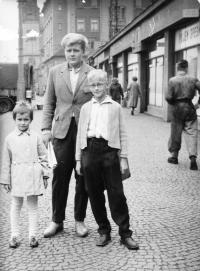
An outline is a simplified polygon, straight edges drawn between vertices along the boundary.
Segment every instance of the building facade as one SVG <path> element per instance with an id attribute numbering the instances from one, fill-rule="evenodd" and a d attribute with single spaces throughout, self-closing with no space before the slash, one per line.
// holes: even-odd
<path id="1" fill-rule="evenodd" d="M 40 40 L 41 58 L 41 70 L 40 83 L 45 89 L 45 83 L 49 72 L 49 68 L 64 61 L 64 52 L 60 44 L 62 37 L 69 32 L 81 33 L 87 37 L 89 41 L 89 49 L 86 56 L 92 55 L 97 49 L 101 47 L 107 42 L 118 32 L 131 22 L 133 18 L 143 11 L 152 1 L 148 0 L 103 0 L 55 0 L 57 1 L 50 0 L 46 0 L 42 9 L 42 15 L 40 18 L 40 32 L 41 36 Z"/>
<path id="2" fill-rule="evenodd" d="M 180 59 L 184 58 L 189 61 L 189 73 L 194 76 L 200 78 L 200 17 L 199 13 L 200 7 L 199 1 L 195 0 L 157 0 L 138 16 L 119 33 L 93 55 L 92 60 L 95 67 L 100 67 L 104 69 L 108 72 L 110 78 L 114 76 L 118 78 L 120 82 L 125 89 L 133 74 L 138 77 L 142 92 L 141 103 L 140 108 L 141 112 L 147 112 L 150 114 L 161 117 L 166 120 L 170 119 L 170 112 L 167 104 L 165 100 L 165 93 L 168 87 L 168 81 L 170 77 L 175 75 L 176 69 L 176 64 Z"/>
<path id="3" fill-rule="evenodd" d="M 22 51 L 23 62 L 28 68 L 29 66 L 29 79 L 30 85 L 33 91 L 35 92 L 38 87 L 40 58 L 39 37 L 39 9 L 37 5 L 37 0 L 27 0 L 23 2 L 22 9 L 22 42 L 22 46 L 23 50 Z"/>

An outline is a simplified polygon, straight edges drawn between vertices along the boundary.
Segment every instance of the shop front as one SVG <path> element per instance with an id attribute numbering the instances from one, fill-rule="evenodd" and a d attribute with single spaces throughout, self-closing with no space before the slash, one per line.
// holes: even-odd
<path id="1" fill-rule="evenodd" d="M 175 55 L 176 63 L 181 59 L 185 59 L 187 60 L 189 65 L 188 72 L 191 76 L 195 77 L 200 79 L 200 22 L 198 22 L 185 27 L 180 29 L 176 31 L 175 36 Z M 199 95 L 197 91 L 195 98 L 193 99 L 193 103 L 195 103 L 198 101 Z M 200 117 L 200 109 L 198 109 L 197 112 L 199 119 Z"/>
<path id="2" fill-rule="evenodd" d="M 189 63 L 189 73 L 193 76 L 200 78 L 200 19 L 199 10 L 200 6 L 197 0 L 185 1 L 187 0 L 158 0 L 153 4 L 134 20 L 94 55 L 94 59 L 97 64 L 104 63 L 105 54 L 102 52 L 107 52 L 106 56 L 109 57 L 109 63 L 111 72 L 110 76 L 118 77 L 119 81 L 126 91 L 127 84 L 131 81 L 132 76 L 137 76 L 142 93 L 140 112 L 145 112 L 162 118 L 167 121 L 170 120 L 170 112 L 169 107 L 165 99 L 165 94 L 168 89 L 168 84 L 170 77 L 174 76 L 176 72 L 176 63 L 183 58 L 187 59 Z"/>

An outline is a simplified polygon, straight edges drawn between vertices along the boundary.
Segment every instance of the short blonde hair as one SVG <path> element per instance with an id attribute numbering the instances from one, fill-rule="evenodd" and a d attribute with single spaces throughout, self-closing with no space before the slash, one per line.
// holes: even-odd
<path id="1" fill-rule="evenodd" d="M 17 102 L 13 110 L 13 117 L 14 121 L 16 119 L 16 115 L 19 113 L 20 114 L 28 113 L 32 122 L 33 118 L 33 110 L 31 106 L 27 101 L 21 100 Z"/>
<path id="2" fill-rule="evenodd" d="M 103 71 L 105 70 L 99 69 L 96 69 L 92 70 L 89 72 L 87 76 L 89 82 L 90 81 L 92 80 L 90 79 L 94 79 L 98 78 L 99 80 L 99 78 L 106 82 L 107 82 L 107 72 Z"/>
<path id="3" fill-rule="evenodd" d="M 67 46 L 71 45 L 78 44 L 80 45 L 83 51 L 84 52 L 85 52 L 88 46 L 88 40 L 84 35 L 76 33 L 69 33 L 63 37 L 61 41 L 61 45 L 64 49 Z"/>

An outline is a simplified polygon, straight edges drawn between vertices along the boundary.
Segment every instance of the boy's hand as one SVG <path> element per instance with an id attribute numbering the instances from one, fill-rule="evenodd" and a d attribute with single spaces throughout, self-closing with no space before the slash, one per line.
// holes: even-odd
<path id="1" fill-rule="evenodd" d="M 78 161 L 76 163 L 76 171 L 78 175 L 82 175 L 81 170 L 81 163 L 82 162 Z"/>
<path id="2" fill-rule="evenodd" d="M 48 177 L 44 176 L 43 178 L 44 188 L 46 189 L 48 185 Z"/>
<path id="3" fill-rule="evenodd" d="M 124 172 L 125 174 L 125 172 L 128 168 L 128 163 L 127 158 L 121 158 L 120 161 L 120 166 L 122 175 Z"/>
<path id="4" fill-rule="evenodd" d="M 9 193 L 11 190 L 11 185 L 9 184 L 4 184 L 3 186 L 7 193 Z"/>
<path id="5" fill-rule="evenodd" d="M 49 131 L 47 130 L 44 131 L 42 131 L 42 138 L 44 145 L 45 143 L 46 149 L 48 145 L 49 140 L 50 142 L 52 138 L 52 137 L 50 129 Z"/>

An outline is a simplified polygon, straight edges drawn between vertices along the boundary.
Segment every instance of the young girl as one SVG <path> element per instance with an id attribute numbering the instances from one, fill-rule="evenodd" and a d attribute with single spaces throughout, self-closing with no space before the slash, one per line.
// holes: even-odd
<path id="1" fill-rule="evenodd" d="M 6 191 L 11 193 L 11 208 L 10 212 L 11 230 L 11 238 L 8 246 L 12 248 L 16 248 L 20 245 L 19 238 L 19 223 L 20 213 L 24 198 L 27 198 L 27 202 L 29 219 L 29 245 L 33 248 L 38 246 L 37 236 L 38 210 L 38 195 L 42 195 L 42 178 L 44 183 L 44 187 L 47 187 L 48 172 L 47 151 L 39 135 L 28 127 L 33 119 L 33 111 L 30 105 L 24 101 L 18 102 L 13 111 L 13 118 L 15 121 L 16 126 L 15 130 L 8 135 L 5 140 L 3 155 L 3 162 L 1 176 L 1 184 L 3 184 Z"/>

